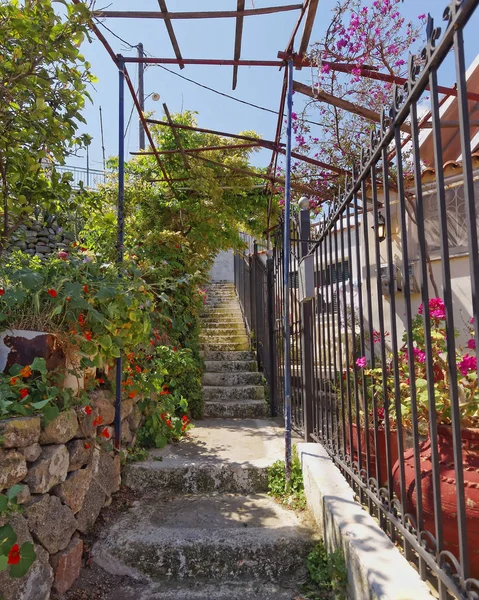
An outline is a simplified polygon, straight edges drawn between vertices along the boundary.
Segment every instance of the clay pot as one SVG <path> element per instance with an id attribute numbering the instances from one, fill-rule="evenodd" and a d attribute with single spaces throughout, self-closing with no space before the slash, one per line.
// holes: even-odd
<path id="1" fill-rule="evenodd" d="M 377 444 L 379 453 L 380 469 L 379 486 L 386 486 L 388 481 L 387 462 L 386 439 L 386 433 L 384 428 L 377 429 Z M 371 477 L 377 478 L 376 467 L 376 453 L 374 443 L 374 431 L 371 427 L 368 431 L 370 455 L 370 463 L 369 465 Z M 392 429 L 390 433 L 391 464 L 394 464 L 398 459 L 398 435 L 397 430 Z M 364 429 L 360 427 L 361 455 L 364 469 L 366 465 L 366 433 Z M 356 424 L 352 423 L 353 436 L 352 445 L 355 458 L 357 461 L 358 443 L 358 432 Z M 349 444 L 349 427 L 347 426 L 348 446 Z"/>
<path id="2" fill-rule="evenodd" d="M 466 526 L 470 563 L 471 576 L 479 579 L 479 428 L 471 429 L 462 429 L 462 436 L 466 518 Z M 459 559 L 457 511 L 455 466 L 453 448 L 452 429 L 448 426 L 439 426 L 437 442 L 440 466 L 440 487 L 444 543 L 445 549 L 451 552 Z M 424 529 L 435 535 L 434 514 L 434 502 L 432 476 L 432 443 L 429 438 L 420 444 L 421 485 L 423 509 Z M 414 450 L 412 449 L 404 453 L 405 478 L 407 495 L 407 511 L 416 517 L 416 486 L 414 466 Z M 399 463 L 395 463 L 393 472 L 395 494 L 400 498 L 400 482 Z"/>

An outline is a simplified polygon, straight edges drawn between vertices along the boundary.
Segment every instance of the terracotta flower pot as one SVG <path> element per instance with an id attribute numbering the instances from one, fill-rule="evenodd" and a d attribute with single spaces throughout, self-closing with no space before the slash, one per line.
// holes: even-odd
<path id="1" fill-rule="evenodd" d="M 387 463 L 386 433 L 384 428 L 377 429 L 377 442 L 379 453 L 380 469 L 379 486 L 385 486 L 388 480 Z M 370 463 L 369 465 L 371 477 L 376 478 L 376 455 L 374 443 L 374 430 L 370 428 L 368 431 L 370 455 Z M 398 459 L 398 435 L 397 430 L 392 429 L 390 433 L 391 464 L 394 464 Z M 360 432 L 362 466 L 366 466 L 366 431 L 361 427 Z M 356 461 L 359 446 L 358 439 L 358 432 L 356 424 L 352 423 L 353 436 L 352 445 Z M 348 446 L 350 437 L 349 427 L 347 427 Z"/>
<path id="2" fill-rule="evenodd" d="M 463 457 L 466 517 L 466 527 L 470 561 L 471 577 L 479 578 L 479 428 L 462 430 Z M 437 442 L 440 466 L 440 485 L 443 531 L 445 549 L 451 552 L 459 559 L 456 487 L 452 433 L 451 426 L 439 426 Z M 420 444 L 421 484 L 424 525 L 424 529 L 435 535 L 434 514 L 434 502 L 432 476 L 432 441 L 428 439 Z M 414 466 L 414 452 L 412 448 L 404 453 L 405 477 L 407 496 L 407 512 L 416 515 L 417 495 Z M 400 484 L 399 463 L 395 463 L 393 471 L 395 493 L 400 497 Z"/>

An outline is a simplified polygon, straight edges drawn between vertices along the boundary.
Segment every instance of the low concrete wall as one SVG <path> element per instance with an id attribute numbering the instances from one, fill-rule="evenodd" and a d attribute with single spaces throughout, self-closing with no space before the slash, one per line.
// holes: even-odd
<path id="1" fill-rule="evenodd" d="M 326 451 L 320 444 L 312 443 L 298 444 L 298 452 L 301 460 L 305 489 L 308 505 L 317 522 L 327 548 L 333 551 L 339 547 L 343 549 L 348 570 L 349 588 L 349 598 L 356 600 L 430 600 L 434 598 L 426 584 L 421 580 L 419 575 L 379 527 L 376 522 L 355 500 L 353 491 Z"/>
<path id="2" fill-rule="evenodd" d="M 221 251 L 216 257 L 213 265 L 210 271 L 210 279 L 214 282 L 218 281 L 233 282 L 234 280 L 234 256 L 232 251 Z"/>

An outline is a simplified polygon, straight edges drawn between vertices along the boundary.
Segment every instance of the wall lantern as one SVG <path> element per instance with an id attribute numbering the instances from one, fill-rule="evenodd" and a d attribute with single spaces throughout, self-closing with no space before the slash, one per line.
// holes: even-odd
<path id="1" fill-rule="evenodd" d="M 384 217 L 380 211 L 378 214 L 378 224 L 377 228 L 376 235 L 380 243 L 386 239 L 386 226 Z M 373 225 L 372 229 L 374 230 L 375 228 Z"/>

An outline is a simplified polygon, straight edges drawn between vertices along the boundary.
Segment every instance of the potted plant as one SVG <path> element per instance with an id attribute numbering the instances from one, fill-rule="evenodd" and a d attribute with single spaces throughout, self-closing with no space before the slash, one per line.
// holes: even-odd
<path id="1" fill-rule="evenodd" d="M 431 439 L 429 429 L 429 401 L 422 313 L 422 305 L 413 321 L 412 334 L 415 358 L 415 374 L 409 373 L 408 360 L 406 346 L 400 352 L 401 393 L 403 406 L 411 406 L 410 379 L 414 375 L 417 389 L 416 399 L 419 432 L 426 438 L 420 444 L 419 456 L 421 472 L 421 491 L 424 529 L 435 535 L 434 517 L 432 451 L 436 444 L 439 456 L 439 471 L 443 532 L 445 549 L 459 557 L 455 465 L 451 424 L 450 377 L 447 365 L 445 316 L 444 302 L 439 298 L 432 298 L 429 303 L 429 311 L 431 319 L 431 336 L 436 414 L 438 426 L 436 440 Z M 457 378 L 460 402 L 462 454 L 466 500 L 465 504 L 469 553 L 472 577 L 479 577 L 479 393 L 477 377 L 477 363 L 475 353 L 475 340 L 472 336 L 467 343 L 467 349 L 458 349 L 456 359 L 457 369 L 453 376 Z M 404 455 L 405 480 L 407 503 L 406 512 L 416 515 L 417 497 L 417 482 L 415 476 L 415 460 L 414 449 L 408 449 Z M 393 471 L 395 492 L 400 497 L 400 469 L 398 461 Z"/>
<path id="2" fill-rule="evenodd" d="M 378 486 L 386 486 L 388 482 L 388 463 L 387 424 L 389 428 L 390 465 L 394 464 L 398 458 L 398 434 L 396 424 L 396 412 L 394 404 L 391 400 L 394 396 L 394 382 L 392 368 L 392 357 L 387 361 L 385 366 L 387 398 L 385 402 L 383 382 L 383 369 L 381 365 L 368 369 L 366 355 L 356 359 L 355 369 L 350 371 L 350 387 L 354 391 L 354 377 L 356 377 L 358 386 L 359 429 L 357 425 L 357 419 L 356 402 L 352 404 L 352 418 L 351 423 L 346 423 L 346 433 L 348 444 L 352 446 L 353 454 L 356 460 L 360 447 L 363 469 L 367 463 L 367 446 L 369 446 L 369 469 L 370 477 L 377 479 Z M 376 450 L 379 464 L 379 478 L 377 472 Z M 403 423 L 407 420 L 408 416 L 402 413 Z M 376 410 L 376 420 L 374 416 L 374 405 Z M 364 409 L 365 403 L 367 407 L 367 415 Z M 365 381 L 364 389 L 362 380 L 363 376 Z M 352 431 L 352 442 L 350 441 Z"/>

